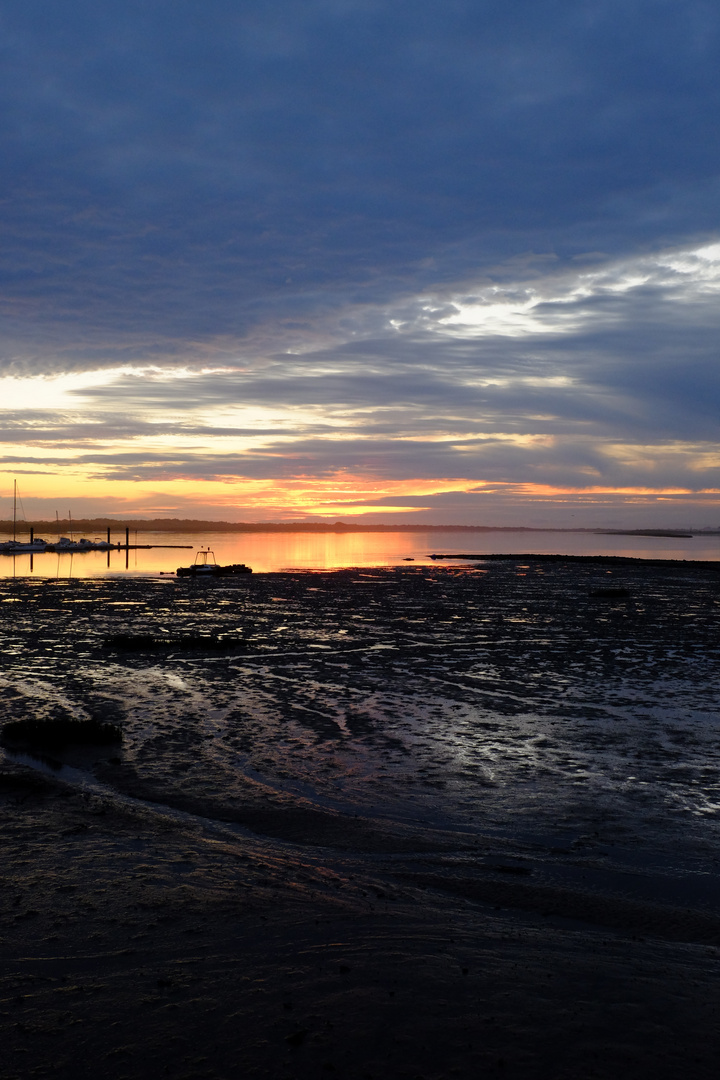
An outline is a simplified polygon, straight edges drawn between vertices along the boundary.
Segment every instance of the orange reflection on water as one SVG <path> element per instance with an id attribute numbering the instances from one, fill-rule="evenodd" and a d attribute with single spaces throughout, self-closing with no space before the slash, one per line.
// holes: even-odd
<path id="1" fill-rule="evenodd" d="M 396 564 L 407 557 L 426 559 L 429 553 L 443 548 L 434 534 L 374 533 L 204 533 L 199 534 L 132 533 L 130 537 L 131 549 L 107 552 L 90 552 L 70 555 L 53 553 L 4 557 L 0 562 L 0 576 L 91 577 L 122 573 L 150 574 L 171 573 L 179 566 L 186 566 L 193 562 L 198 550 L 210 548 L 219 564 L 244 563 L 259 573 L 291 569 L 334 569 L 356 566 L 372 567 Z"/>
<path id="2" fill-rule="evenodd" d="M 191 564 L 198 549 L 210 547 L 218 564 L 245 563 L 258 573 L 296 569 L 330 569 L 403 565 L 406 558 L 427 565 L 431 553 L 537 553 L 620 555 L 642 558 L 679 559 L 720 559 L 720 536 L 686 538 L 603 535 L 557 531 L 519 532 L 514 531 L 470 532 L 444 530 L 423 532 L 330 532 L 176 533 L 154 532 L 130 534 L 130 544 L 157 545 L 110 552 L 93 552 L 71 555 L 43 554 L 0 557 L 0 576 L 80 578 L 119 574 L 149 574 L 174 573 L 177 567 Z"/>

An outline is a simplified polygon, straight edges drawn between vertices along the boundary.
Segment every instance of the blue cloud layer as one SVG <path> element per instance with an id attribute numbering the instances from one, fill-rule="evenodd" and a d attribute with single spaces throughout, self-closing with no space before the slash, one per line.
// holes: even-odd
<path id="1" fill-rule="evenodd" d="M 112 362 L 125 355 L 171 357 L 194 343 L 227 335 L 239 342 L 258 325 L 285 319 L 302 321 L 352 302 L 376 303 L 468 277 L 528 250 L 554 252 L 562 261 L 595 249 L 612 255 L 657 246 L 716 228 L 720 147 L 717 138 L 720 12 L 705 0 L 601 0 L 594 2 L 403 0 L 394 3 L 280 0 L 276 3 L 172 0 L 116 4 L 84 0 L 5 0 L 0 16 L 3 41 L 0 86 L 3 245 L 0 272 L 6 326 L 5 360 L 24 356 L 31 370 Z"/>

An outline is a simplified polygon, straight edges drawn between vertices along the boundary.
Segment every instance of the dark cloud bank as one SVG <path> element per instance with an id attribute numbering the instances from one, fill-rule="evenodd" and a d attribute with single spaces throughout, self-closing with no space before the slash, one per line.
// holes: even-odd
<path id="1" fill-rule="evenodd" d="M 551 252 L 563 260 L 597 249 L 612 254 L 656 247 L 717 228 L 718 9 L 703 2 L 495 2 L 301 3 L 159 2 L 122 4 L 9 0 L 2 8 L 3 257 L 0 264 L 8 339 L 37 365 L 82 363 L 81 344 L 97 359 L 185 351 L 187 341 L 242 336 L 267 319 L 304 319 L 348 301 L 386 302 L 396 296 L 468 277 L 529 250 Z"/>

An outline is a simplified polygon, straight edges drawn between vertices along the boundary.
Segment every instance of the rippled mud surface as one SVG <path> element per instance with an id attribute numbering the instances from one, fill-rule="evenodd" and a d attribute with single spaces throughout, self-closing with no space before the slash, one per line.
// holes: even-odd
<path id="1" fill-rule="evenodd" d="M 714 857 L 720 801 L 720 577 L 707 570 L 636 565 L 610 571 L 593 566 L 529 565 L 507 562 L 471 569 L 445 567 L 274 574 L 206 582 L 175 580 L 6 581 L 0 584 L 1 682 L 6 720 L 28 715 L 92 717 L 121 724 L 125 739 L 121 754 L 92 766 L 104 783 L 120 790 L 292 839 L 324 839 L 349 847 L 364 847 L 362 828 L 422 832 L 437 830 L 463 838 L 507 835 L 531 845 L 623 848 L 637 859 L 663 856 L 688 864 Z M 592 590 L 609 585 L 628 587 L 628 598 L 593 598 Z"/>
<path id="2" fill-rule="evenodd" d="M 0 686 L 3 720 L 97 721 L 122 729 L 122 744 L 48 751 L 43 761 L 7 747 L 0 763 L 0 1037 L 3 1047 L 2 1080 L 48 1075 L 57 1080 L 256 1077 L 293 1080 L 479 1076 L 523 1080 L 672 1080 L 685 1075 L 714 1080 L 720 1048 L 720 891 L 718 875 L 720 576 L 705 566 L 628 564 L 609 572 L 604 565 L 507 561 L 467 568 L 444 566 L 272 574 L 202 583 L 171 578 L 0 581 Z M 592 596 L 601 588 L 626 589 L 627 596 Z"/>

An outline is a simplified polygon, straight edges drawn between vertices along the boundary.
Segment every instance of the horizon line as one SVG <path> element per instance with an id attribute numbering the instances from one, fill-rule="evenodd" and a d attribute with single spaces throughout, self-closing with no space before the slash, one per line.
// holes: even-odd
<path id="1" fill-rule="evenodd" d="M 435 531 L 496 532 L 501 531 L 524 532 L 582 532 L 614 534 L 671 535 L 702 533 L 716 533 L 720 530 L 710 528 L 696 529 L 671 526 L 613 528 L 597 526 L 576 526 L 570 527 L 522 525 L 506 525 L 406 523 L 377 523 L 310 521 L 282 522 L 274 521 L 234 522 L 220 519 L 168 518 L 123 518 L 96 517 L 71 519 L 18 519 L 14 524 L 12 519 L 0 519 L 0 532 L 11 531 L 19 525 L 50 531 L 104 529 L 146 529 L 183 531 L 191 528 L 195 531 L 263 531 L 370 532 L 374 531 L 413 532 Z"/>

